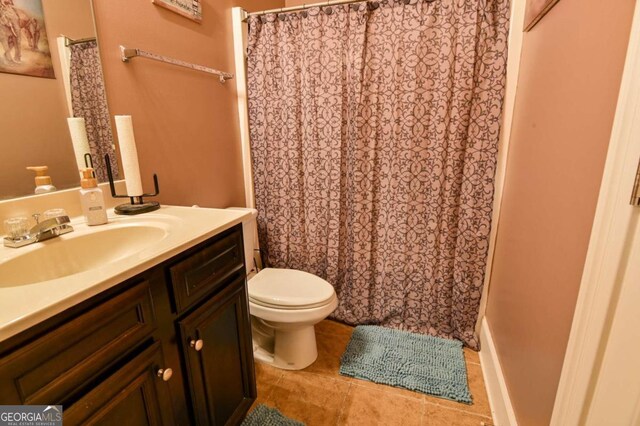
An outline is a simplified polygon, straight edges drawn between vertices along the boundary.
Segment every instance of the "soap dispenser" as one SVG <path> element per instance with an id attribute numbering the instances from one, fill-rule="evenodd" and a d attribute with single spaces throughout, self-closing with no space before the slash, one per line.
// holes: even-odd
<path id="1" fill-rule="evenodd" d="M 81 205 L 87 224 L 91 226 L 104 224 L 108 222 L 106 211 L 103 193 L 101 189 L 98 186 L 96 178 L 94 177 L 92 168 L 88 168 L 81 170 L 82 175 L 80 195 L 81 197 Z"/>
<path id="2" fill-rule="evenodd" d="M 40 194 L 52 192 L 56 191 L 56 187 L 52 185 L 51 177 L 46 174 L 48 170 L 48 166 L 31 166 L 26 169 L 36 172 L 35 183 L 36 185 L 35 190 L 35 194 Z"/>

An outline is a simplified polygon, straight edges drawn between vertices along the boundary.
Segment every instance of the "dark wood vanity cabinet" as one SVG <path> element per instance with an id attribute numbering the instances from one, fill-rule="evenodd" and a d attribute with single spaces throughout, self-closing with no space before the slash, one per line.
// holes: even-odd
<path id="1" fill-rule="evenodd" d="M 0 344 L 0 404 L 23 404 L 64 405 L 64 425 L 86 424 L 167 425 L 235 425 L 241 422 L 256 396 L 255 378 L 242 243 L 242 227 L 238 225 L 154 267 L 19 334 Z"/>

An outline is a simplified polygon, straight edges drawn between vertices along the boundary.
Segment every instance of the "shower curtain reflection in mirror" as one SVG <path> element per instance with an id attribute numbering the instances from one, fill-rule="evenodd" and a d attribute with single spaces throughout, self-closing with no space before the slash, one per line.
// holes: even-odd
<path id="1" fill-rule="evenodd" d="M 101 183 L 108 180 L 104 159 L 105 154 L 109 154 L 112 161 L 112 169 L 115 180 L 120 178 L 119 168 L 116 160 L 114 141 L 111 128 L 105 88 L 97 42 L 93 40 L 74 43 L 68 46 L 68 76 L 69 80 L 67 97 L 70 102 L 70 106 L 73 117 L 81 117 L 85 119 L 87 135 L 96 176 Z"/>

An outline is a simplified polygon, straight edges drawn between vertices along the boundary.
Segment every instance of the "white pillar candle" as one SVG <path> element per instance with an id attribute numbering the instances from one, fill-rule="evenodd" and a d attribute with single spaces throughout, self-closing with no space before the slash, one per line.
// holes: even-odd
<path id="1" fill-rule="evenodd" d="M 129 197 L 140 196 L 143 194 L 139 165 L 131 116 L 127 115 L 116 115 L 115 120 L 122 162 L 122 166 L 125 178 L 127 193 Z"/>
<path id="2" fill-rule="evenodd" d="M 85 122 L 84 118 L 78 117 L 67 118 L 75 156 L 78 170 L 86 169 L 84 154 L 90 153 L 90 149 L 87 135 Z"/>

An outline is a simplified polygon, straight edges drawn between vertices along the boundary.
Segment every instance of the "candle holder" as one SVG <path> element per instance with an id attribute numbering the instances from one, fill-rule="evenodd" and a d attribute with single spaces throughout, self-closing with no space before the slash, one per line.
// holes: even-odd
<path id="1" fill-rule="evenodd" d="M 105 156 L 105 164 L 109 181 L 112 198 L 129 198 L 131 202 L 116 206 L 114 210 L 116 214 L 125 215 L 134 215 L 151 212 L 159 209 L 161 205 L 157 202 L 149 201 L 145 202 L 144 197 L 151 197 L 159 195 L 159 188 L 158 179 L 156 174 L 153 175 L 155 193 L 151 194 L 143 194 L 139 196 L 121 195 L 116 194 L 115 186 L 110 162 L 110 158 L 107 153 Z"/>

